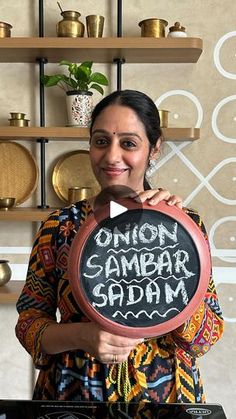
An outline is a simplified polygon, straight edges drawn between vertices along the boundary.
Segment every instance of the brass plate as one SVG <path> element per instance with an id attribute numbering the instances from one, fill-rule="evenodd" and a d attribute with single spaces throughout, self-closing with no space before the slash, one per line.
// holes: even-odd
<path id="1" fill-rule="evenodd" d="M 0 197 L 16 197 L 16 205 L 19 205 L 28 199 L 36 189 L 38 182 L 38 168 L 36 160 L 27 148 L 22 145 L 12 141 L 0 141 Z"/>
<path id="2" fill-rule="evenodd" d="M 70 152 L 62 156 L 57 163 L 54 168 L 52 176 L 52 181 L 53 187 L 56 193 L 61 200 L 68 203 L 68 189 L 75 186 L 80 187 L 92 187 L 92 194 L 96 194 L 100 191 L 100 187 L 93 173 L 90 162 L 89 153 L 87 150 L 75 150 L 77 151 Z"/>

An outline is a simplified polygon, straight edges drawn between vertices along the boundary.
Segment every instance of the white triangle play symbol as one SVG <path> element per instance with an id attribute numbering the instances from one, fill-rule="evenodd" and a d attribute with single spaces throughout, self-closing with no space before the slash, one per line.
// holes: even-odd
<path id="1" fill-rule="evenodd" d="M 113 218 L 127 211 L 128 209 L 125 207 L 121 205 L 116 202 L 112 201 L 110 201 L 110 218 Z"/>

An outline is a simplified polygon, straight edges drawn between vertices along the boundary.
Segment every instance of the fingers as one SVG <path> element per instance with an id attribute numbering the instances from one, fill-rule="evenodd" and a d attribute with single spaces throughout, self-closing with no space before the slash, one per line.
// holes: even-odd
<path id="1" fill-rule="evenodd" d="M 129 196 L 132 198 L 136 201 L 142 203 L 146 201 L 149 205 L 153 206 L 156 205 L 163 200 L 164 200 L 168 203 L 167 204 L 171 206 L 175 206 L 181 209 L 183 205 L 181 197 L 177 195 L 171 195 L 169 191 L 165 189 L 159 188 L 158 189 L 154 189 L 143 191 L 137 192 Z"/>
<path id="2" fill-rule="evenodd" d="M 172 195 L 167 201 L 167 204 L 171 206 L 175 206 L 174 205 L 179 208 L 182 209 L 183 205 L 183 203 L 181 197 L 180 197 L 176 195 Z"/>
<path id="3" fill-rule="evenodd" d="M 155 205 L 159 203 L 160 201 L 169 199 L 171 196 L 170 192 L 167 190 L 160 188 L 156 189 L 152 189 L 139 192 L 137 192 L 137 195 L 133 196 L 134 200 L 142 203 L 146 201 L 151 205 Z"/>
<path id="4" fill-rule="evenodd" d="M 96 359 L 103 363 L 117 363 L 124 362 L 128 357 L 130 353 L 139 343 L 144 341 L 141 339 L 137 339 L 120 336 L 112 334 L 103 330 L 96 324 L 92 322 L 85 324 L 85 333 L 82 336 L 86 337 L 83 349 Z M 87 327 L 86 329 L 86 325 L 90 325 Z"/>
<path id="5" fill-rule="evenodd" d="M 99 358 L 100 362 L 104 363 L 108 363 L 113 364 L 120 363 L 126 361 L 130 354 L 134 349 L 137 345 L 137 342 L 134 346 L 122 348 L 118 348 L 116 347 L 110 348 L 110 352 L 103 354 L 99 354 Z M 138 345 L 143 344 L 144 340 L 143 339 L 138 341 Z"/>

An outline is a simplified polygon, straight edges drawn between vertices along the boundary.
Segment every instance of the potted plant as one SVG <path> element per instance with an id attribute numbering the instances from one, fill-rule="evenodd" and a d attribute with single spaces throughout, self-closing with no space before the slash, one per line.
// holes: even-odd
<path id="1" fill-rule="evenodd" d="M 105 94 L 102 86 L 108 86 L 108 80 L 106 76 L 101 73 L 92 71 L 93 61 L 86 61 L 79 64 L 70 62 L 66 60 L 62 60 L 58 65 L 67 67 L 68 75 L 63 74 L 45 75 L 41 77 L 41 82 L 47 87 L 58 86 L 66 92 L 68 120 L 68 126 L 81 126 L 88 127 L 90 123 L 92 108 L 92 97 L 93 93 L 91 89 L 98 91 L 101 95 Z"/>

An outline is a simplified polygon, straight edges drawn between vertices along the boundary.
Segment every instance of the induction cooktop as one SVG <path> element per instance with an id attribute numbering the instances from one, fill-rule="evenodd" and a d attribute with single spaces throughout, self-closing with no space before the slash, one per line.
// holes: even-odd
<path id="1" fill-rule="evenodd" d="M 12 400 L 0 400 L 0 419 L 108 419 L 112 418 L 123 419 L 227 419 L 221 406 L 217 404 L 170 404 L 138 403 L 114 403 L 92 402 L 76 402 L 44 401 Z"/>

